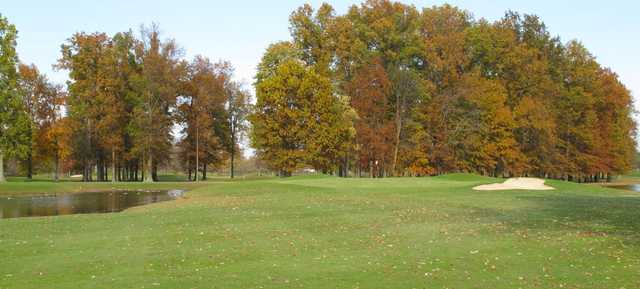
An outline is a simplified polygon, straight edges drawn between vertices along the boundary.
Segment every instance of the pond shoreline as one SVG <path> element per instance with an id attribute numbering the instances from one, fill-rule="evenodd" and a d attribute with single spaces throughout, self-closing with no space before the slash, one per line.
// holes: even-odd
<path id="1" fill-rule="evenodd" d="M 113 213 L 120 212 L 133 207 L 143 206 L 160 202 L 173 201 L 184 197 L 185 190 L 172 189 L 174 190 L 116 190 L 97 192 L 87 192 L 56 194 L 44 194 L 34 195 L 22 194 L 6 195 L 0 198 L 0 219 L 20 218 L 31 217 L 43 217 L 65 215 L 97 213 Z"/>
<path id="2" fill-rule="evenodd" d="M 49 182 L 35 181 L 31 182 L 25 181 L 16 182 L 9 181 L 9 182 L 0 184 L 0 197 L 10 195 L 22 195 L 26 196 L 31 195 L 57 194 L 58 195 L 80 193 L 89 193 L 111 191 L 148 191 L 171 190 L 178 189 L 188 191 L 204 186 L 204 183 L 172 182 L 159 182 L 153 183 L 131 182 L 120 182 L 116 183 L 106 182 Z"/>

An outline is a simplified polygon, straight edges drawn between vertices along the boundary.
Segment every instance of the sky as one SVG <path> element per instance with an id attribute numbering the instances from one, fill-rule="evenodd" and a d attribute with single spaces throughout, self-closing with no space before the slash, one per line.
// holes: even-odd
<path id="1" fill-rule="evenodd" d="M 316 8 L 323 2 L 330 3 L 341 15 L 350 6 L 362 1 L 302 1 L 288 0 L 254 1 L 237 0 L 229 1 L 208 1 L 186 0 L 177 1 L 143 0 L 113 0 L 109 1 L 65 0 L 52 1 L 46 0 L 1 0 L 0 13 L 18 28 L 19 34 L 17 51 L 22 62 L 35 64 L 54 81 L 62 83 L 67 79 L 66 71 L 55 71 L 52 67 L 60 56 L 60 45 L 75 32 L 105 32 L 110 35 L 131 29 L 138 30 L 141 24 L 158 23 L 165 37 L 175 38 L 189 60 L 199 54 L 214 60 L 229 60 L 236 68 L 236 79 L 251 86 L 256 67 L 266 47 L 273 42 L 289 39 L 288 16 L 295 9 L 307 2 Z M 468 10 L 478 19 L 483 18 L 493 21 L 503 16 L 506 10 L 538 15 L 546 24 L 552 35 L 559 36 L 564 43 L 576 38 L 588 48 L 601 64 L 612 69 L 619 74 L 621 80 L 632 92 L 636 100 L 636 108 L 640 109 L 640 18 L 637 14 L 640 9 L 640 1 L 611 0 L 607 1 L 549 0 L 525 1 L 487 0 L 413 1 L 402 1 L 420 8 L 447 3 Z"/>

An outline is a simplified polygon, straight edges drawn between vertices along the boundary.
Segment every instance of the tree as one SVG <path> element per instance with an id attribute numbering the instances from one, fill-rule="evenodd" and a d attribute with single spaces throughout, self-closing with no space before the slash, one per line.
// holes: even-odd
<path id="1" fill-rule="evenodd" d="M 162 40 L 156 24 L 149 27 L 141 27 L 141 39 L 136 39 L 131 31 L 115 34 L 112 38 L 103 33 L 76 33 L 62 47 L 62 55 L 56 68 L 68 70 L 71 80 L 68 84 L 69 92 L 66 102 L 68 116 L 63 122 L 73 130 L 70 141 L 66 142 L 66 131 L 58 128 L 51 135 L 74 148 L 58 152 L 71 152 L 70 158 L 82 167 L 85 181 L 91 181 L 95 169 L 98 181 L 107 181 L 110 164 L 113 182 L 120 180 L 138 180 L 138 171 L 142 172 L 142 179 L 149 182 L 157 180 L 157 170 L 160 165 L 169 163 L 170 155 L 176 145 L 172 131 L 176 124 L 184 125 L 184 138 L 177 144 L 185 149 L 183 157 L 190 171 L 196 164 L 196 171 L 202 171 L 202 179 L 206 179 L 207 166 L 220 166 L 226 158 L 231 139 L 227 104 L 227 86 L 231 84 L 232 68 L 228 62 L 212 63 L 204 57 L 198 57 L 191 64 L 181 59 L 181 51 L 173 39 Z"/>
<path id="2" fill-rule="evenodd" d="M 133 119 L 130 127 L 133 140 L 133 151 L 142 158 L 144 170 L 144 182 L 154 182 L 155 169 L 159 162 L 166 160 L 171 145 L 172 109 L 175 105 L 178 89 L 179 72 L 177 66 L 181 52 L 174 40 L 161 41 L 158 26 L 153 24 L 150 28 L 141 28 L 142 39 L 136 48 L 136 55 L 138 63 L 143 63 L 139 79 L 136 80 L 136 87 L 138 94 L 133 101 Z"/>
<path id="3" fill-rule="evenodd" d="M 141 94 L 136 89 L 136 81 L 140 79 L 141 66 L 136 60 L 135 50 L 138 43 L 131 31 L 123 33 L 118 33 L 112 38 L 110 48 L 105 52 L 104 61 L 105 69 L 103 75 L 106 83 L 105 87 L 106 91 L 103 95 L 101 112 L 103 116 L 97 126 L 100 133 L 101 144 L 105 152 L 110 152 L 112 182 L 117 182 L 121 177 L 118 168 L 125 160 L 124 156 L 131 148 L 127 144 L 127 140 L 131 138 L 128 130 L 132 120 L 132 99 L 136 99 Z"/>
<path id="4" fill-rule="evenodd" d="M 100 181 L 108 179 L 107 168 L 110 163 L 113 179 L 137 180 L 139 170 L 147 181 L 155 180 L 158 166 L 168 162 L 170 153 L 177 150 L 190 177 L 195 170 L 196 180 L 206 178 L 207 168 L 217 168 L 230 157 L 232 178 L 243 132 L 251 122 L 250 138 L 259 160 L 285 177 L 304 167 L 346 176 L 352 171 L 378 177 L 393 175 L 421 176 L 463 171 L 496 176 L 528 175 L 583 181 L 599 181 L 630 170 L 636 146 L 631 95 L 612 70 L 602 67 L 583 45 L 574 40 L 564 44 L 550 33 L 538 16 L 508 12 L 499 21 L 475 20 L 469 12 L 447 5 L 418 9 L 413 6 L 387 0 L 368 0 L 340 16 L 326 3 L 316 10 L 305 4 L 289 16 L 291 40 L 271 44 L 263 56 L 256 75 L 256 105 L 250 114 L 249 93 L 233 80 L 233 69 L 228 62 L 213 63 L 202 56 L 187 63 L 173 40 L 161 40 L 157 25 L 142 29 L 142 39 L 136 39 L 130 32 L 113 35 L 77 33 L 63 45 L 59 67 L 70 71 L 66 104 L 68 118 L 50 117 L 52 109 L 41 115 L 39 100 L 56 94 L 34 68 L 23 66 L 21 88 L 25 107 L 32 118 L 23 125 L 8 118 L 19 119 L 21 108 L 4 105 L 3 131 L 13 127 L 15 133 L 23 132 L 42 148 L 27 150 L 27 160 L 46 151 L 56 151 L 55 162 L 68 158 L 83 169 L 85 180 L 91 180 L 94 169 Z M 5 81 L 3 103 L 10 103 L 17 86 Z M 176 124 L 181 125 L 183 138 L 176 143 L 171 131 Z M 12 145 L 12 157 L 21 154 L 20 146 Z M 36 157 L 34 168 L 50 161 Z"/>
<path id="5" fill-rule="evenodd" d="M 318 73 L 314 67 L 308 67 L 301 60 L 293 59 L 279 60 L 280 46 L 272 46 L 263 57 L 263 61 L 281 63 L 275 67 L 261 64 L 265 71 L 260 71 L 257 75 L 269 75 L 264 78 L 259 78 L 256 84 L 256 95 L 257 101 L 254 112 L 250 118 L 253 128 L 251 138 L 259 156 L 263 158 L 271 168 L 277 170 L 281 176 L 289 176 L 297 169 L 307 166 L 329 173 L 334 171 L 336 163 L 340 158 L 342 136 L 346 131 L 342 118 L 345 108 L 334 94 L 330 79 Z"/>
<path id="6" fill-rule="evenodd" d="M 34 166 L 34 158 L 38 159 L 40 162 L 45 163 L 51 159 L 50 142 L 47 141 L 47 135 L 61 112 L 61 108 L 64 100 L 64 93 L 61 86 L 50 83 L 46 76 L 40 73 L 35 65 L 31 65 L 19 64 L 19 76 L 20 74 L 19 90 L 22 97 L 24 109 L 29 119 L 27 130 L 28 141 L 27 158 L 26 162 L 28 179 L 32 178 Z"/>
<path id="7" fill-rule="evenodd" d="M 29 120 L 24 110 L 18 90 L 18 75 L 16 68 L 18 61 L 15 49 L 16 43 L 17 31 L 14 25 L 10 24 L 6 18 L 0 15 L 0 182 L 5 182 L 4 169 L 4 157 L 19 156 L 26 154 L 27 149 Z"/>
<path id="8" fill-rule="evenodd" d="M 331 36 L 333 23 L 335 19 L 333 8 L 329 4 L 323 3 L 314 15 L 313 8 L 308 4 L 303 5 L 290 15 L 290 31 L 293 38 L 293 43 L 296 48 L 300 49 L 300 59 L 305 62 L 307 66 L 312 66 L 321 74 L 325 76 L 330 76 L 330 67 L 333 61 L 333 41 Z"/>
<path id="9" fill-rule="evenodd" d="M 258 155 L 266 161 L 271 168 L 279 172 L 280 176 L 290 176 L 297 169 L 301 168 L 305 163 L 306 157 L 305 142 L 309 136 L 307 129 L 308 124 L 312 120 L 309 109 L 308 96 L 312 96 L 313 91 L 310 86 L 304 86 L 303 82 L 310 80 L 312 72 L 307 70 L 298 60 L 287 60 L 276 67 L 274 71 L 270 72 L 270 77 L 260 80 L 256 85 L 256 96 L 257 100 L 255 112 L 250 118 L 253 126 L 252 135 L 252 143 Z"/>
<path id="10" fill-rule="evenodd" d="M 358 166 L 360 170 L 368 170 L 371 177 L 382 177 L 391 170 L 393 158 L 393 146 L 396 133 L 396 128 L 393 114 L 387 113 L 392 110 L 393 104 L 388 101 L 392 90 L 392 84 L 380 60 L 377 59 L 359 69 L 347 87 L 351 100 L 351 104 L 358 116 L 355 122 L 356 136 L 356 144 L 358 148 Z"/>
<path id="11" fill-rule="evenodd" d="M 556 117 L 551 106 L 543 101 L 531 97 L 525 96 L 520 101 L 514 109 L 513 113 L 516 126 L 514 130 L 514 134 L 522 152 L 526 157 L 526 175 L 543 176 L 558 176 L 562 174 L 561 164 L 565 162 L 555 149 L 558 145 L 557 132 L 557 124 Z"/>
<path id="12" fill-rule="evenodd" d="M 239 150 L 239 144 L 248 128 L 248 117 L 251 112 L 250 93 L 242 88 L 241 85 L 235 82 L 229 82 L 226 87 L 228 119 L 230 140 L 229 146 L 230 162 L 230 177 L 234 179 L 235 171 L 234 173 L 236 155 Z"/>
<path id="13" fill-rule="evenodd" d="M 461 152 L 465 157 L 459 157 L 459 161 L 464 169 L 494 176 L 503 176 L 519 175 L 524 171 L 523 162 L 523 157 L 513 134 L 515 123 L 511 111 L 507 105 L 507 92 L 500 82 L 481 77 L 478 72 L 471 72 L 462 77 L 458 92 L 461 99 L 465 102 L 464 106 L 467 110 L 462 117 L 464 119 L 471 115 L 471 119 L 462 121 L 473 125 L 469 126 L 474 128 L 474 132 L 470 134 L 464 134 L 459 137 L 460 143 L 470 145 Z M 464 140 L 472 140 L 477 143 L 470 143 Z"/>
<path id="14" fill-rule="evenodd" d="M 630 93 L 619 80 L 617 75 L 609 69 L 600 69 L 598 72 L 598 91 L 595 92 L 600 96 L 597 104 L 598 128 L 600 142 L 598 147 L 596 153 L 603 163 L 604 167 L 599 177 L 609 179 L 613 175 L 622 174 L 631 170 L 634 166 L 634 161 L 636 154 L 636 145 L 634 140 L 637 135 L 635 123 L 631 116 L 633 109 L 632 105 L 633 101 Z"/>
<path id="15" fill-rule="evenodd" d="M 68 94 L 66 105 L 69 121 L 76 129 L 74 133 L 74 157 L 82 164 L 83 181 L 91 181 L 94 166 L 101 170 L 100 161 L 102 150 L 100 136 L 100 131 L 96 128 L 105 116 L 106 103 L 104 101 L 114 92 L 110 88 L 111 77 L 105 75 L 109 75 L 108 70 L 109 60 L 106 56 L 111 44 L 109 37 L 103 33 L 86 34 L 82 33 L 76 33 L 62 47 L 62 56 L 58 61 L 57 68 L 68 70 L 71 81 L 68 84 Z M 97 179 L 102 180 L 101 175 Z"/>
<path id="16" fill-rule="evenodd" d="M 184 81 L 184 94 L 179 98 L 178 111 L 179 120 L 183 125 L 183 138 L 180 143 L 183 154 L 182 159 L 190 173 L 193 163 L 195 170 L 195 181 L 206 178 L 207 165 L 220 165 L 223 159 L 224 143 L 226 136 L 225 131 L 218 128 L 227 121 L 223 117 L 226 98 L 224 85 L 227 77 L 224 72 L 228 64 L 223 63 L 213 64 L 206 57 L 198 56 L 187 67 L 187 75 Z M 198 175 L 198 171 L 202 171 L 202 179 Z"/>
<path id="17" fill-rule="evenodd" d="M 472 20 L 468 13 L 450 5 L 444 5 L 423 9 L 419 19 L 419 31 L 423 48 L 422 55 L 425 64 L 417 69 L 423 77 L 424 89 L 430 97 L 416 102 L 411 111 L 412 117 L 407 123 L 408 145 L 401 154 L 405 159 L 403 164 L 411 175 L 427 175 L 459 170 L 456 164 L 454 153 L 454 135 L 460 127 L 452 117 L 460 112 L 459 102 L 456 98 L 456 88 L 464 74 L 468 71 L 471 63 L 466 43 L 468 29 L 473 25 Z"/>
<path id="18" fill-rule="evenodd" d="M 403 129 L 412 116 L 412 111 L 408 109 L 426 96 L 425 84 L 415 71 L 424 65 L 422 41 L 419 32 L 419 13 L 414 6 L 383 0 L 368 0 L 358 8 L 353 7 L 350 11 L 348 16 L 355 24 L 356 35 L 365 43 L 367 43 L 366 52 L 361 53 L 366 57 L 361 60 L 361 65 L 373 59 L 377 59 L 386 72 L 391 85 L 391 89 L 387 97 L 389 103 L 393 103 L 388 110 L 394 114 L 394 134 L 392 158 L 389 162 L 385 174 L 392 175 L 397 174 L 398 152 L 407 139 L 403 135 Z"/>
<path id="19" fill-rule="evenodd" d="M 67 116 L 63 118 L 58 118 L 55 120 L 45 136 L 46 140 L 45 141 L 48 145 L 48 151 L 53 158 L 53 172 L 54 170 L 53 180 L 57 182 L 59 179 L 61 164 L 62 163 L 70 158 L 72 154 L 73 128 L 71 121 Z"/>

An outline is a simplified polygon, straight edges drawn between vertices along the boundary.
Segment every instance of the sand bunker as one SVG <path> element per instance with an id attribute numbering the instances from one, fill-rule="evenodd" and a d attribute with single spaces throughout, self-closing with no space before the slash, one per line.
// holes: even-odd
<path id="1" fill-rule="evenodd" d="M 503 183 L 499 183 L 484 185 L 477 186 L 472 189 L 477 190 L 482 190 L 486 191 L 495 190 L 553 190 L 554 188 L 543 184 L 546 182 L 542 179 L 534 178 L 510 178 Z"/>

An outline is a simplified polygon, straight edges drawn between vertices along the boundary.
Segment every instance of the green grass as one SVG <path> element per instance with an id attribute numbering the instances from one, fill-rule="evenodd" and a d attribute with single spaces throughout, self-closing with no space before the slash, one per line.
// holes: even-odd
<path id="1" fill-rule="evenodd" d="M 0 220 L 0 288 L 466 288 L 640 288 L 640 195 L 596 186 L 549 181 L 556 191 L 472 191 L 472 186 L 496 181 L 489 178 L 458 174 L 429 178 L 346 179 L 318 176 L 238 181 L 214 181 L 192 188 L 185 199 L 135 208 L 119 213 Z M 0 191 L 35 191 L 44 186 L 57 192 L 88 185 L 77 183 L 44 184 L 32 182 L 0 185 Z"/>
<path id="2" fill-rule="evenodd" d="M 153 190 L 176 189 L 182 189 L 187 190 L 203 186 L 205 183 L 198 184 L 186 182 L 158 182 L 150 184 L 140 182 L 132 183 L 122 183 L 100 182 L 84 183 L 76 181 L 62 181 L 58 183 L 37 180 L 29 181 L 10 179 L 10 181 L 4 184 L 0 184 L 0 196 L 5 195 L 20 194 L 59 193 L 70 193 L 96 191 L 105 191 L 115 189 L 124 189 L 139 190 L 148 189 Z"/>
<path id="3" fill-rule="evenodd" d="M 632 172 L 628 174 L 628 176 L 633 177 L 640 177 L 640 170 L 636 170 L 632 171 Z"/>

